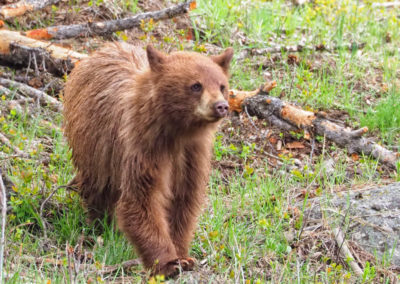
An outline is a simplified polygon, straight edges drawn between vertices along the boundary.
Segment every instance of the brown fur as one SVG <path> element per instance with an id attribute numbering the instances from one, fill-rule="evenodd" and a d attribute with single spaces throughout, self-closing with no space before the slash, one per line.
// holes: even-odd
<path id="1" fill-rule="evenodd" d="M 153 272 L 173 275 L 179 263 L 185 269 L 191 269 L 194 263 L 188 255 L 189 247 L 204 197 L 209 171 L 213 135 L 219 119 L 213 112 L 213 104 L 217 101 L 226 100 L 228 87 L 227 74 L 232 54 L 231 48 L 219 56 L 207 57 L 196 53 L 180 52 L 165 55 L 148 46 L 147 56 L 143 49 L 125 44 L 111 44 L 80 63 L 71 74 L 65 88 L 65 132 L 72 151 L 72 156 L 77 172 L 74 180 L 87 207 L 91 219 L 100 218 L 107 214 L 116 216 L 119 227 L 135 246 L 146 267 L 153 268 Z M 190 86 L 198 82 L 204 87 L 201 93 L 194 93 Z M 221 85 L 226 87 L 221 93 Z"/>

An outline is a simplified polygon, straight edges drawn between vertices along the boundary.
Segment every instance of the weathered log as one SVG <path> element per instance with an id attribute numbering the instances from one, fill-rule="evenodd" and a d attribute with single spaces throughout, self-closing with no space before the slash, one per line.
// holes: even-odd
<path id="1" fill-rule="evenodd" d="M 350 154 L 355 153 L 363 154 L 374 157 L 375 159 L 391 168 L 395 169 L 399 160 L 399 154 L 389 150 L 368 139 L 361 136 L 368 131 L 367 126 L 358 130 L 350 130 L 332 122 L 322 116 L 316 115 L 312 112 L 306 111 L 298 107 L 284 102 L 278 98 L 270 96 L 261 89 L 257 95 L 245 98 L 242 105 L 251 116 L 256 116 L 261 119 L 265 119 L 273 125 L 284 130 L 293 130 L 306 129 L 313 132 L 318 135 L 324 136 L 338 145 L 347 149 Z"/>
<path id="2" fill-rule="evenodd" d="M 350 51 L 354 50 L 361 49 L 365 46 L 365 43 L 354 43 L 338 45 L 327 45 L 323 44 L 313 45 L 306 45 L 302 43 L 297 44 L 299 45 L 289 46 L 278 45 L 265 48 L 256 49 L 252 49 L 251 52 L 252 55 L 263 55 L 271 53 L 290 52 L 298 52 L 306 50 L 317 51 L 329 51 L 331 52 L 340 49 L 345 49 Z"/>
<path id="3" fill-rule="evenodd" d="M 25 84 L 17 82 L 12 80 L 1 78 L 0 79 L 0 85 L 2 85 L 8 88 L 17 88 L 19 92 L 20 92 L 27 96 L 39 101 L 41 105 L 47 105 L 51 107 L 54 111 L 58 111 L 61 112 L 63 107 L 61 102 L 56 99 L 57 98 L 52 97 L 41 91 L 31 87 Z"/>
<path id="4" fill-rule="evenodd" d="M 5 5 L 3 5 L 0 9 L 0 14 L 4 19 L 8 19 L 13 17 L 20 16 L 24 14 L 29 11 L 39 10 L 44 8 L 47 6 L 58 3 L 61 0 L 23 0 L 16 3 Z"/>
<path id="5" fill-rule="evenodd" d="M 42 66 L 48 71 L 60 75 L 71 70 L 78 61 L 88 56 L 87 55 L 72 51 L 71 49 L 61 47 L 51 43 L 40 41 L 21 35 L 20 33 L 6 30 L 0 30 L 0 62 L 15 65 L 28 66 L 32 60 L 36 60 L 37 65 Z"/>
<path id="6" fill-rule="evenodd" d="M 140 26 L 141 21 L 151 19 L 155 21 L 167 19 L 175 17 L 179 15 L 187 13 L 190 9 L 192 3 L 194 3 L 194 0 L 189 0 L 185 2 L 171 7 L 156 11 L 141 13 L 134 16 L 121 19 L 99 22 L 88 23 L 84 24 L 64 25 L 54 26 L 43 29 L 37 29 L 28 31 L 25 33 L 28 37 L 36 39 L 61 39 L 83 37 L 88 37 L 96 35 L 101 36 L 110 34 L 113 32 L 129 29 Z"/>

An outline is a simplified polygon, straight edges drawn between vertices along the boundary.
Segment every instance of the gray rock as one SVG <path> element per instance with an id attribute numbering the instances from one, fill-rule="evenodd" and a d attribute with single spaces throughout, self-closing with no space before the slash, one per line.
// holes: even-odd
<path id="1" fill-rule="evenodd" d="M 304 215 L 308 226 L 323 217 L 334 227 L 339 226 L 346 234 L 347 238 L 356 242 L 367 251 L 372 254 L 377 256 L 377 260 L 384 260 L 386 264 L 389 262 L 396 266 L 400 266 L 400 244 L 398 244 L 400 237 L 400 183 L 396 183 L 383 187 L 372 188 L 358 191 L 344 192 L 332 197 L 317 198 L 309 200 Z"/>

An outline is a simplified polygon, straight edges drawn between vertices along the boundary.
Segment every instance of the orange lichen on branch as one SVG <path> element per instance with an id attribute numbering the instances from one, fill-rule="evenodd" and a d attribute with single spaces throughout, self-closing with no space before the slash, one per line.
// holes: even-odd
<path id="1" fill-rule="evenodd" d="M 0 15 L 1 15 L 6 19 L 22 15 L 26 13 L 27 11 L 31 11 L 35 8 L 33 6 L 25 3 L 19 3 L 21 4 L 16 4 L 12 5 L 4 6 L 1 8 L 0 9 Z"/>
<path id="2" fill-rule="evenodd" d="M 229 107 L 231 111 L 241 112 L 242 110 L 242 105 L 245 99 L 257 95 L 260 91 L 267 92 L 271 91 L 277 85 L 276 81 L 271 81 L 266 83 L 259 89 L 251 91 L 230 90 L 228 99 Z"/>
<path id="3" fill-rule="evenodd" d="M 189 10 L 191 11 L 195 9 L 196 9 L 197 5 L 196 1 L 192 1 L 194 2 L 191 2 L 189 6 Z"/>
<path id="4" fill-rule="evenodd" d="M 282 107 L 281 112 L 281 117 L 286 120 L 294 124 L 298 127 L 303 126 L 311 126 L 313 121 L 316 117 L 314 113 L 309 111 L 306 111 L 298 107 L 287 104 Z"/>
<path id="5" fill-rule="evenodd" d="M 32 30 L 25 32 L 25 36 L 26 36 L 33 39 L 41 40 L 45 39 L 46 40 L 51 39 L 53 36 L 50 34 L 49 34 L 47 29 L 34 29 L 36 30 Z"/>
<path id="6" fill-rule="evenodd" d="M 260 89 L 265 92 L 269 92 L 277 86 L 277 85 L 276 81 L 271 81 L 269 83 L 268 81 L 265 85 L 264 83 L 264 86 Z"/>
<path id="7" fill-rule="evenodd" d="M 232 111 L 241 112 L 242 110 L 242 104 L 245 99 L 250 97 L 254 96 L 259 93 L 259 90 L 250 91 L 246 91 L 230 90 L 229 93 L 228 101 L 230 110 Z"/>

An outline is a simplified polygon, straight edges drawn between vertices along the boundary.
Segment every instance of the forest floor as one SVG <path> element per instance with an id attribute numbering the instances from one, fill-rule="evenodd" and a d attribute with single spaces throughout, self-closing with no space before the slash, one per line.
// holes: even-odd
<path id="1" fill-rule="evenodd" d="M 287 1 L 198 0 L 196 9 L 186 16 L 160 22 L 144 21 L 139 28 L 114 33 L 108 36 L 54 41 L 79 52 L 90 53 L 102 46 L 106 41 L 119 40 L 144 46 L 150 43 L 167 52 L 181 49 L 214 54 L 231 45 L 235 50 L 230 82 L 232 89 L 254 90 L 266 81 L 276 80 L 277 86 L 270 94 L 311 111 L 324 111 L 329 119 L 354 129 L 366 126 L 371 130 L 365 136 L 397 153 L 400 143 L 400 8 L 380 8 L 369 1 L 337 0 L 318 0 L 299 6 Z M 194 272 L 186 272 L 170 282 L 183 283 L 309 283 L 389 283 L 397 281 L 400 268 L 390 265 L 390 259 L 381 259 L 367 253 L 360 253 L 359 264 L 363 269 L 363 275 L 356 275 L 348 265 L 349 260 L 340 258 L 330 224 L 325 222 L 306 237 L 302 237 L 305 201 L 311 198 L 362 189 L 367 186 L 387 184 L 400 180 L 400 166 L 393 170 L 369 157 L 355 154 L 350 155 L 343 149 L 321 136 L 306 138 L 303 132 L 287 132 L 270 126 L 264 121 L 251 117 L 244 112 L 224 120 L 216 136 L 214 149 L 213 170 L 209 185 L 208 200 L 199 222 L 191 252 L 199 262 Z M 74 176 L 70 152 L 62 132 L 62 114 L 34 102 L 17 107 L 11 103 L 19 89 L 6 93 L 0 89 L 0 130 L 12 145 L 0 144 L 0 163 L 8 192 L 8 199 L 4 272 L 8 283 L 108 283 L 164 282 L 162 278 L 151 279 L 141 265 L 124 268 L 120 264 L 137 257 L 132 247 L 118 230 L 104 222 L 104 231 L 99 233 L 87 224 L 84 210 L 76 192 L 64 187 Z M 96 0 L 64 0 L 56 5 L 5 21 L 4 28 L 21 31 L 57 25 L 114 19 L 144 11 L 157 10 L 178 1 Z M 28 84 L 62 100 L 63 85 L 69 76 L 57 77 L 32 64 L 29 68 L 14 68 L 0 64 L 0 76 Z M 310 46 L 339 46 L 327 51 L 306 49 L 300 52 L 281 52 L 253 55 L 251 50 L 273 46 L 294 46 L 300 43 Z M 15 147 L 27 155 L 22 157 L 15 152 Z M 363 251 L 357 244 L 353 244 L 355 251 Z M 340 47 L 353 44 L 353 48 Z"/>

